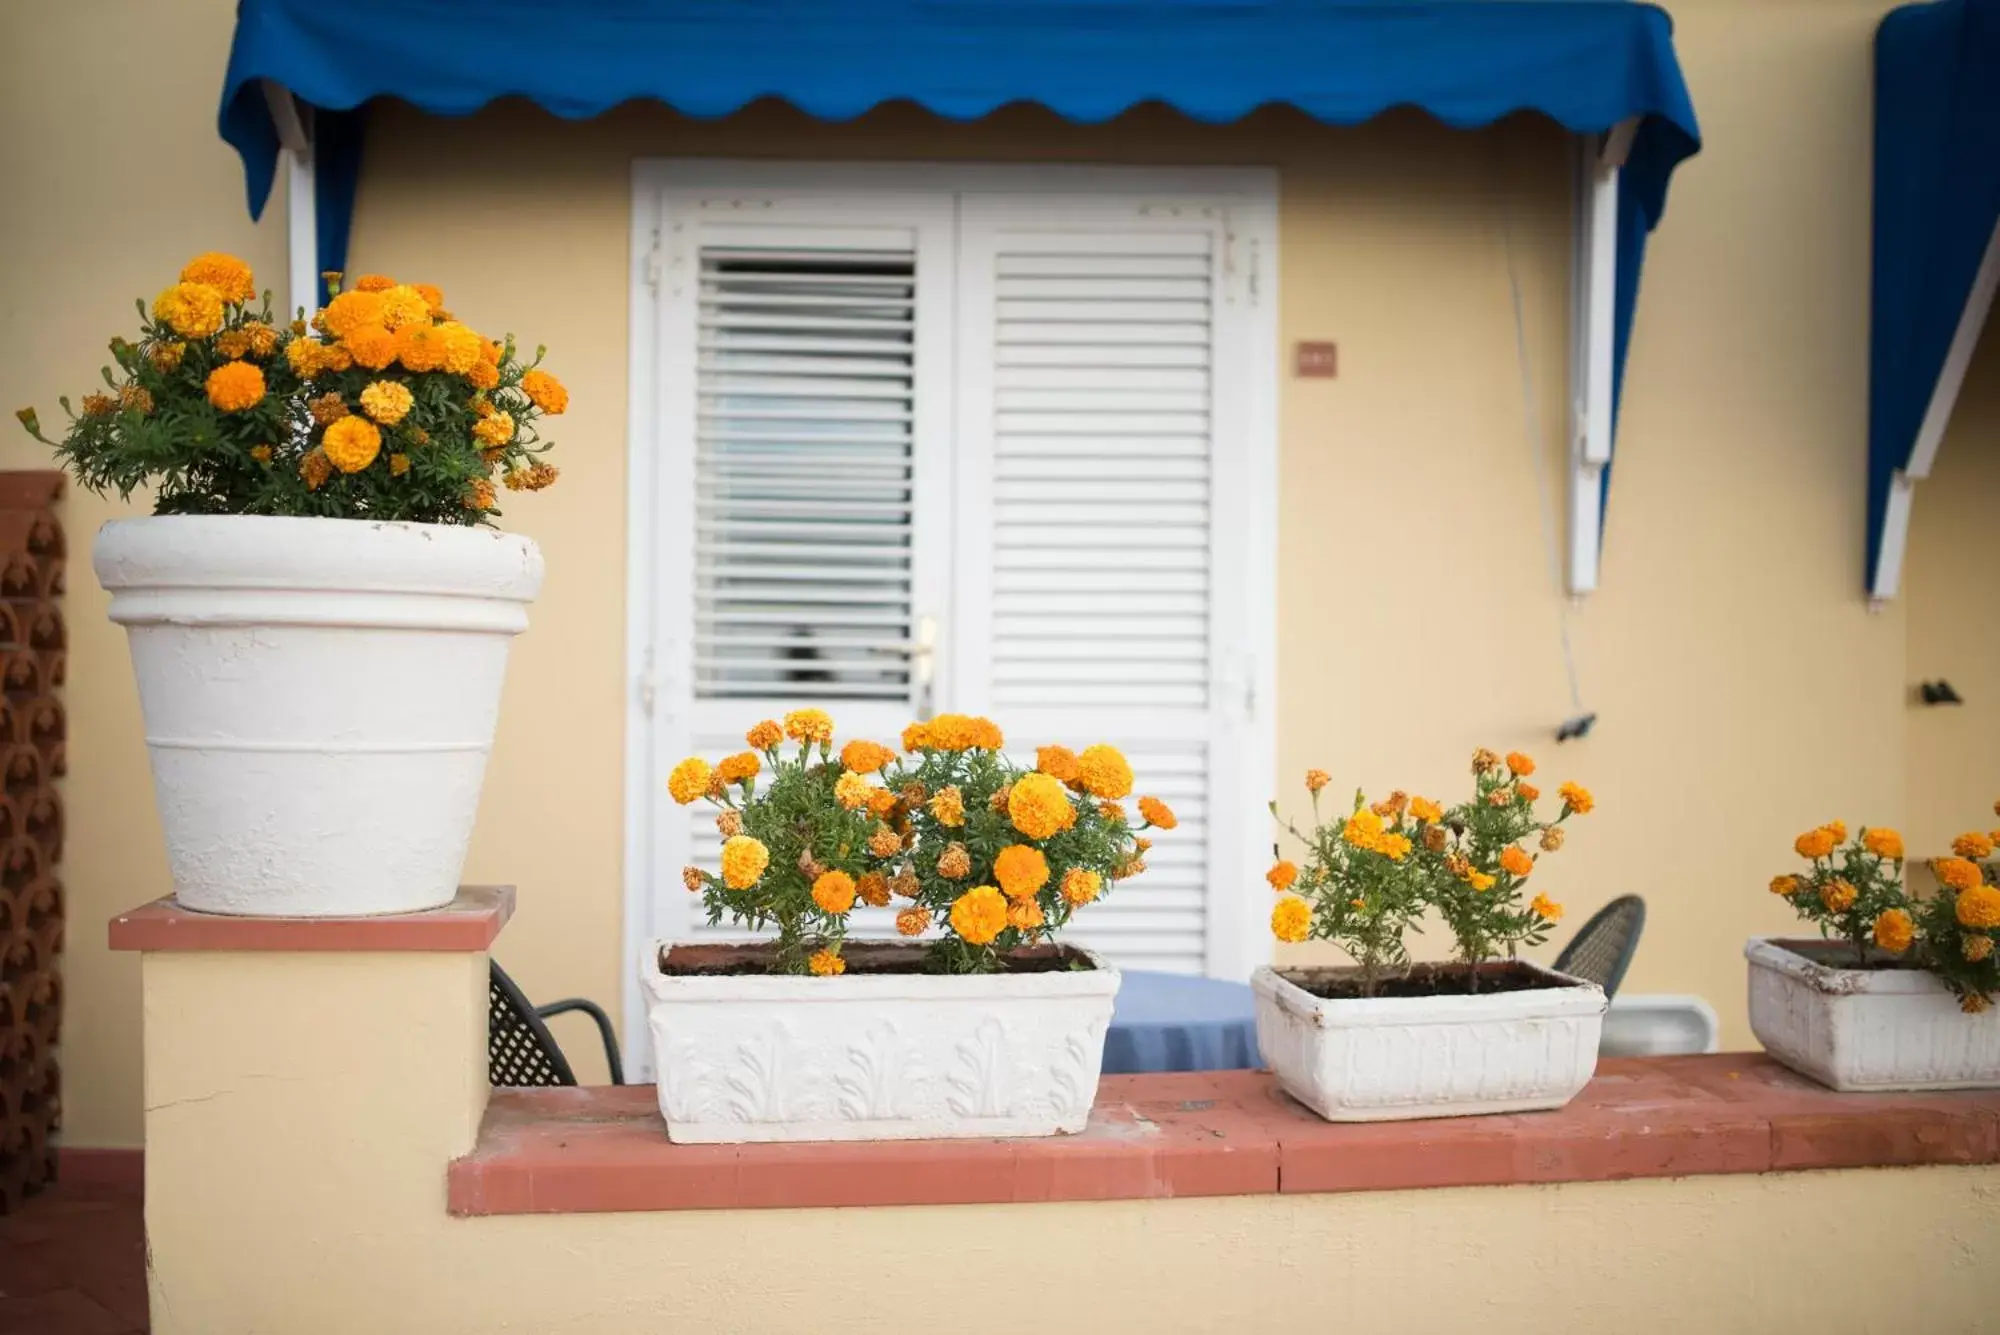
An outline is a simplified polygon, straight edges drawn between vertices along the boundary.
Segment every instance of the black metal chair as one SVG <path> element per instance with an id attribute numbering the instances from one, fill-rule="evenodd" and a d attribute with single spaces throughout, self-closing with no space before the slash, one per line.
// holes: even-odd
<path id="1" fill-rule="evenodd" d="M 1589 919 L 1560 953 L 1553 965 L 1555 970 L 1598 984 L 1610 998 L 1616 993 L 1635 953 L 1645 922 L 1644 900 L 1636 895 L 1626 895 L 1613 900 Z"/>
<path id="2" fill-rule="evenodd" d="M 592 1018 L 600 1032 L 612 1085 L 624 1084 L 622 1065 L 612 1021 L 601 1007 L 587 999 L 569 998 L 537 1007 L 532 1004 L 496 961 L 489 960 L 489 1080 L 494 1087 L 572 1086 L 579 1082 L 545 1022 L 548 1017 L 580 1010 Z"/>

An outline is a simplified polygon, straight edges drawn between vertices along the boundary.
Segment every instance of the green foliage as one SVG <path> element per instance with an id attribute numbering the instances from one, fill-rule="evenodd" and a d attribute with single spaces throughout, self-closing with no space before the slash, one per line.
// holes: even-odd
<path id="1" fill-rule="evenodd" d="M 1309 851 L 1293 888 L 1311 906 L 1310 935 L 1336 944 L 1360 966 L 1362 995 L 1372 995 L 1385 972 L 1406 970 L 1410 962 L 1405 939 L 1425 910 L 1431 872 L 1412 854 L 1414 820 L 1405 821 L 1407 805 L 1393 798 L 1371 810 L 1363 793 L 1357 790 L 1350 813 L 1343 820 L 1321 821 L 1318 788 L 1311 792 L 1315 823 L 1309 833 L 1287 820 L 1283 827 Z"/>
<path id="2" fill-rule="evenodd" d="M 1960 921 L 1957 911 L 1961 893 L 1945 887 L 1918 905 L 1917 919 L 1920 947 L 1919 961 L 1960 999 L 1963 1009 L 1982 1012 L 2000 990 L 2000 951 L 1995 948 L 1993 928 L 1968 927 Z"/>
<path id="3" fill-rule="evenodd" d="M 1879 918 L 1893 909 L 1908 914 L 1914 907 L 1903 886 L 1902 839 L 1895 831 L 1862 829 L 1851 842 L 1841 845 L 1847 834 L 1845 826 L 1837 822 L 1799 836 L 1794 846 L 1810 863 L 1806 874 L 1781 876 L 1772 882 L 1771 890 L 1787 900 L 1801 918 L 1818 926 L 1823 936 L 1843 939 L 1851 945 L 1856 966 L 1868 963 L 1868 947 Z"/>
<path id="4" fill-rule="evenodd" d="M 1474 797 L 1446 812 L 1442 825 L 1448 836 L 1441 849 L 1426 848 L 1421 858 L 1432 877 L 1432 901 L 1454 935 L 1460 960 L 1470 967 L 1504 955 L 1512 959 L 1523 946 L 1539 946 L 1548 939 L 1561 908 L 1540 894 L 1526 903 L 1527 885 L 1541 854 L 1528 851 L 1531 840 L 1546 854 L 1562 847 L 1561 825 L 1576 812 L 1565 800 L 1555 821 L 1544 823 L 1537 815 L 1523 775 L 1492 761 L 1483 753 L 1475 757 Z"/>

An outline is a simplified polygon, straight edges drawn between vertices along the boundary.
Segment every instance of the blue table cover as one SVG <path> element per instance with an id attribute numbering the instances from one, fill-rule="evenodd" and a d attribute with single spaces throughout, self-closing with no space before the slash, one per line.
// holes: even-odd
<path id="1" fill-rule="evenodd" d="M 1107 1074 L 1248 1069 L 1262 1065 L 1255 1034 L 1253 993 L 1246 984 L 1183 975 L 1126 971 L 1115 1003 L 1115 1012 L 1106 1039 L 1102 1071 Z"/>

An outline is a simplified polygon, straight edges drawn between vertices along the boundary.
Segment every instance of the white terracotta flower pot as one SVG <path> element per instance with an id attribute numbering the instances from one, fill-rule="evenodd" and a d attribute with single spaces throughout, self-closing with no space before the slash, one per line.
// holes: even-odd
<path id="1" fill-rule="evenodd" d="M 434 908 L 456 894 L 492 738 L 511 637 L 521 631 L 544 570 L 538 548 L 526 537 L 475 528 L 311 518 L 219 516 L 122 519 L 100 529 L 92 557 L 98 580 L 111 593 L 110 618 L 128 630 L 172 878 L 182 905 L 199 911 L 296 917 L 387 914 Z"/>
<path id="2" fill-rule="evenodd" d="M 1482 995 L 1321 999 L 1270 966 L 1253 974 L 1259 1048 L 1278 1080 L 1292 1096 L 1327 1120 L 1339 1122 L 1395 1120 L 1561 1108 L 1587 1084 L 1595 1068 L 1606 998 L 1599 987 L 1527 964 L 1519 965 L 1560 986 Z"/>
<path id="3" fill-rule="evenodd" d="M 1837 1091 L 1869 1091 L 2000 1087 L 2000 1010 L 1970 1016 L 1961 1011 L 1956 997 L 1932 975 L 1916 969 L 1872 970 L 1846 969 L 1818 962 L 1799 951 L 1818 953 L 1830 943 L 1755 937 L 1747 942 L 1749 1019 L 1755 1037 L 1775 1059 Z"/>
<path id="4" fill-rule="evenodd" d="M 1119 972 L 1094 955 L 1090 970 L 970 976 L 850 973 L 840 977 L 666 975 L 657 964 L 671 943 L 655 941 L 642 962 L 661 1109 L 671 1141 L 684 1143 L 1026 1137 L 1078 1132 L 1085 1126 L 1095 1096 Z M 850 961 L 875 947 L 849 943 Z"/>

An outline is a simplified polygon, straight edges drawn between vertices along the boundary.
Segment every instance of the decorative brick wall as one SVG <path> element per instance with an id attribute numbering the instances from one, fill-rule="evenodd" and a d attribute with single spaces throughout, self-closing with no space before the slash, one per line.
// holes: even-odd
<path id="1" fill-rule="evenodd" d="M 66 547 L 55 507 L 63 492 L 64 478 L 55 471 L 0 471 L 0 1214 L 7 1213 L 53 1178 L 62 1097 L 58 1052 L 63 993 L 59 959 L 65 932 L 64 893 L 58 874 L 64 829 L 63 801 L 55 783 L 65 772 L 65 714 L 60 698 L 66 667 L 66 630 L 62 613 Z"/>

